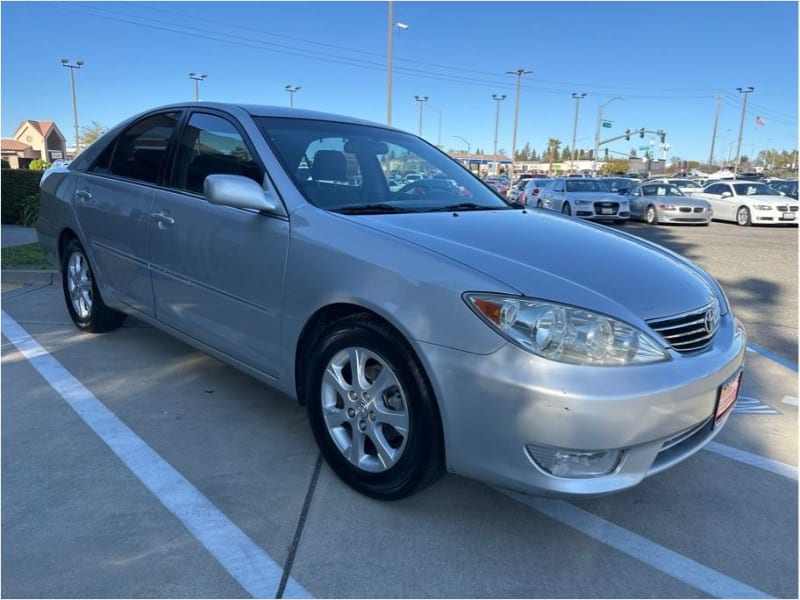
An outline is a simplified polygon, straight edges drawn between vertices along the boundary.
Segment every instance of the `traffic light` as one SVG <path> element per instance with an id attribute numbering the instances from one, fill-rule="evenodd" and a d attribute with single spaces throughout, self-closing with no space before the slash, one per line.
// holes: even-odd
<path id="1" fill-rule="evenodd" d="M 664 131 L 659 131 L 659 135 L 660 141 L 662 144 L 665 142 L 665 138 L 666 134 Z"/>
<path id="2" fill-rule="evenodd" d="M 644 138 L 645 133 L 645 129 L 643 128 L 639 130 L 640 138 Z"/>
<path id="3" fill-rule="evenodd" d="M 609 149 L 607 148 L 605 148 L 605 159 L 607 160 L 609 157 Z"/>
<path id="4" fill-rule="evenodd" d="M 626 131 L 625 139 L 629 141 L 630 139 L 630 135 L 631 131 L 632 130 L 628 129 Z"/>

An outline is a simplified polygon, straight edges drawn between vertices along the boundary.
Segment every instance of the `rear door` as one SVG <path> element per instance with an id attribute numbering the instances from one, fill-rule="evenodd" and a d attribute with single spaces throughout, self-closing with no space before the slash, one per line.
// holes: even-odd
<path id="1" fill-rule="evenodd" d="M 234 174 L 251 178 L 263 185 L 265 172 L 244 132 L 235 119 L 223 113 L 199 110 L 191 114 L 181 135 L 167 188 L 157 191 L 153 202 L 150 232 L 150 250 L 156 317 L 162 322 L 267 375 L 277 376 L 279 359 L 279 329 L 282 305 L 284 274 L 290 229 L 288 219 L 251 210 L 209 204 L 202 195 L 205 177 L 212 174 Z"/>
<path id="2" fill-rule="evenodd" d="M 167 152 L 181 116 L 181 111 L 169 111 L 150 115 L 132 124 L 111 143 L 88 170 L 79 176 L 73 195 L 73 201 L 84 241 L 87 247 L 102 292 L 111 292 L 116 299 L 149 316 L 153 316 L 153 295 L 148 264 L 149 256 L 149 217 L 158 182 L 163 174 Z"/>

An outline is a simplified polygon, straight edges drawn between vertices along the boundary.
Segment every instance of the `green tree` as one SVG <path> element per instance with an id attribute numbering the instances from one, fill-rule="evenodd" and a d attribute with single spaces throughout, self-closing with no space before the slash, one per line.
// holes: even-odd
<path id="1" fill-rule="evenodd" d="M 29 170 L 36 170 L 43 171 L 49 167 L 49 163 L 41 159 L 34 159 L 29 165 Z"/>
<path id="2" fill-rule="evenodd" d="M 568 146 L 561 151 L 561 161 L 564 162 L 570 160 L 571 156 L 571 152 Z"/>
<path id="3" fill-rule="evenodd" d="M 533 161 L 539 161 L 540 159 L 535 149 L 532 149 L 531 152 L 530 160 Z"/>
<path id="4" fill-rule="evenodd" d="M 552 172 L 552 166 L 554 161 L 558 155 L 559 149 L 562 142 L 556 138 L 548 138 L 547 152 L 549 164 L 549 171 L 547 172 Z"/>
<path id="5" fill-rule="evenodd" d="M 628 160 L 624 158 L 614 158 L 604 161 L 600 171 L 604 174 L 624 173 L 628 171 Z"/>
<path id="6" fill-rule="evenodd" d="M 634 158 L 639 157 L 635 148 L 632 148 L 629 156 L 632 158 Z"/>
<path id="7" fill-rule="evenodd" d="M 92 120 L 91 125 L 82 127 L 80 131 L 79 139 L 81 146 L 86 146 L 90 144 L 106 132 L 108 128 L 101 124 Z"/>

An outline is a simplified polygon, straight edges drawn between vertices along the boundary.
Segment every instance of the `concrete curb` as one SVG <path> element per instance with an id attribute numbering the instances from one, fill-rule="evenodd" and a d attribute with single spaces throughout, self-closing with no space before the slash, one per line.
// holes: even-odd
<path id="1" fill-rule="evenodd" d="M 26 285 L 31 284 L 40 284 L 51 285 L 58 280 L 58 272 L 54 270 L 2 270 L 2 282 L 20 284 Z"/>

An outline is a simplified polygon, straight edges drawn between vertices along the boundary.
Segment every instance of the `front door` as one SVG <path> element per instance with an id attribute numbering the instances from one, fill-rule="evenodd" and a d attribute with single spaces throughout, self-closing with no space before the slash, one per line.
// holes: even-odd
<path id="1" fill-rule="evenodd" d="M 289 235 L 289 219 L 259 213 L 255 211 L 209 204 L 202 195 L 204 178 L 211 174 L 239 174 L 263 183 L 264 172 L 254 159 L 248 143 L 233 122 L 222 116 L 196 112 L 192 115 L 181 137 L 169 187 L 156 192 L 151 215 L 150 250 L 156 317 L 162 322 L 261 372 L 274 377 L 278 376 L 280 320 L 282 306 L 284 273 Z"/>

